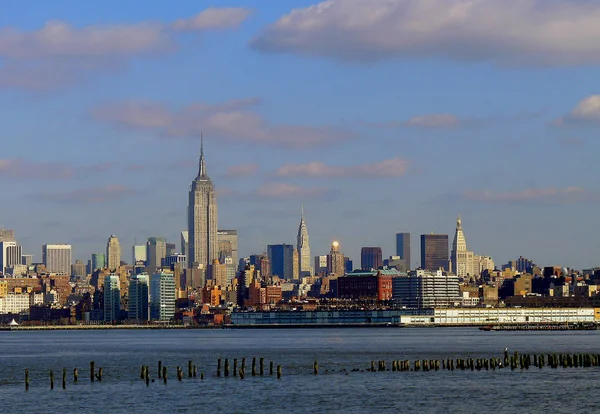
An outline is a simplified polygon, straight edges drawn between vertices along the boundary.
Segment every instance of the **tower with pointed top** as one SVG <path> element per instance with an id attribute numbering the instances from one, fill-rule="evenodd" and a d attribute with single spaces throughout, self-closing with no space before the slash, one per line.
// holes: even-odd
<path id="1" fill-rule="evenodd" d="M 309 237 L 306 223 L 304 217 L 304 210 L 303 206 L 302 206 L 300 223 L 297 236 L 297 244 L 298 260 L 299 276 L 301 277 L 308 276 L 312 275 L 311 260 L 309 241 Z"/>
<path id="2" fill-rule="evenodd" d="M 218 230 L 217 201 L 215 188 L 207 173 L 206 164 L 203 147 L 203 138 L 201 135 L 201 144 L 198 175 L 193 181 L 189 192 L 188 215 L 188 244 L 187 259 L 188 267 L 193 268 L 199 265 L 206 269 L 208 265 L 218 258 L 217 228 Z"/>
<path id="3" fill-rule="evenodd" d="M 467 246 L 462 227 L 462 221 L 459 214 L 457 220 L 455 234 L 452 246 L 451 256 L 452 270 L 457 276 L 462 277 L 469 275 L 473 275 L 472 263 L 473 261 L 473 253 L 467 250 Z"/>

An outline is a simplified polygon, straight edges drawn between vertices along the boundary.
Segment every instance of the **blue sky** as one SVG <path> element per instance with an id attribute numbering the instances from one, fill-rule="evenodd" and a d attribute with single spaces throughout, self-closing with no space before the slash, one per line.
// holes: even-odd
<path id="1" fill-rule="evenodd" d="M 385 255 L 394 254 L 394 233 L 411 231 L 413 264 L 418 264 L 418 235 L 432 231 L 453 234 L 457 214 L 461 214 L 469 248 L 478 254 L 491 255 L 499 265 L 522 254 L 541 264 L 583 267 L 598 265 L 597 218 L 600 185 L 596 171 L 600 114 L 600 90 L 597 71 L 600 60 L 600 4 L 576 0 L 446 0 L 216 1 L 209 3 L 183 0 L 169 4 L 142 1 L 85 3 L 59 0 L 33 7 L 5 1 L 0 19 L 0 118 L 2 124 L 0 162 L 0 227 L 13 228 L 25 251 L 40 259 L 42 243 L 73 243 L 75 257 L 86 260 L 91 252 L 103 250 L 110 234 L 116 234 L 126 248 L 122 259 L 129 260 L 129 246 L 150 236 L 165 236 L 177 244 L 185 223 L 188 188 L 196 173 L 200 131 L 204 131 L 208 170 L 219 191 L 219 227 L 239 229 L 241 255 L 261 252 L 267 243 L 294 243 L 302 204 L 305 208 L 313 255 L 326 254 L 333 239 L 340 241 L 343 252 L 359 262 L 360 246 L 383 246 Z"/>

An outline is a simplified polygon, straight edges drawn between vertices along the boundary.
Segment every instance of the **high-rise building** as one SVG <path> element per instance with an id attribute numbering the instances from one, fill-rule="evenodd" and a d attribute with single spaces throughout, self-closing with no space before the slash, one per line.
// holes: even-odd
<path id="1" fill-rule="evenodd" d="M 276 245 L 267 245 L 267 252 L 271 265 L 271 274 L 274 276 L 278 276 L 284 279 L 293 279 L 294 275 L 294 246 L 286 244 L 280 244 Z"/>
<path id="2" fill-rule="evenodd" d="M 411 269 L 411 256 L 410 233 L 396 233 L 396 254 L 400 259 L 404 260 L 407 269 Z"/>
<path id="3" fill-rule="evenodd" d="M 166 243 L 166 256 L 170 256 L 175 254 L 177 249 L 176 248 L 176 244 L 174 243 Z"/>
<path id="4" fill-rule="evenodd" d="M 121 249 L 120 244 L 118 239 L 115 235 L 111 235 L 107 243 L 106 251 L 107 267 L 111 270 L 116 270 L 120 266 L 121 258 Z"/>
<path id="5" fill-rule="evenodd" d="M 452 272 L 459 277 L 463 277 L 473 273 L 471 267 L 473 260 L 473 253 L 468 251 L 465 237 L 463 231 L 460 215 L 457 219 L 456 228 L 450 258 L 451 258 Z"/>
<path id="6" fill-rule="evenodd" d="M 26 266 L 31 266 L 33 262 L 33 255 L 22 255 L 21 264 L 25 265 Z"/>
<path id="7" fill-rule="evenodd" d="M 382 268 L 383 264 L 383 258 L 382 251 L 381 247 L 362 247 L 361 252 L 361 269 L 369 271 L 369 270 Z"/>
<path id="8" fill-rule="evenodd" d="M 143 245 L 136 245 L 132 247 L 132 263 L 133 265 L 137 265 L 139 263 L 146 263 L 147 261 L 147 246 Z"/>
<path id="9" fill-rule="evenodd" d="M 173 319 L 175 314 L 176 289 L 174 275 L 171 273 L 160 272 L 152 275 L 150 281 L 150 318 L 154 320 L 167 322 Z"/>
<path id="10" fill-rule="evenodd" d="M 5 273 L 9 267 L 21 264 L 22 252 L 22 248 L 14 241 L 0 241 L 0 272 Z"/>
<path id="11" fill-rule="evenodd" d="M 86 264 L 80 261 L 81 260 L 76 260 L 74 264 L 72 266 L 72 270 L 71 275 L 76 278 L 79 279 L 83 279 L 87 276 L 87 271 Z"/>
<path id="12" fill-rule="evenodd" d="M 103 288 L 104 294 L 103 296 L 104 300 L 104 321 L 109 322 L 118 321 L 120 318 L 120 281 L 119 276 L 112 274 L 105 276 Z"/>
<path id="13" fill-rule="evenodd" d="M 162 237 L 149 237 L 147 243 L 147 265 L 149 269 L 153 271 L 160 267 L 162 259 L 166 257 L 166 239 Z"/>
<path id="14" fill-rule="evenodd" d="M 128 318 L 132 320 L 143 321 L 147 321 L 149 318 L 149 282 L 150 278 L 148 274 L 140 274 L 136 275 L 133 275 L 130 280 L 128 292 Z"/>
<path id="15" fill-rule="evenodd" d="M 340 250 L 338 241 L 334 241 L 331 246 L 330 252 L 327 258 L 327 267 L 328 275 L 333 277 L 342 276 L 345 272 L 345 258 L 343 254 Z"/>
<path id="16" fill-rule="evenodd" d="M 237 230 L 218 230 L 217 235 L 217 243 L 219 251 L 219 262 L 224 264 L 227 257 L 231 257 L 233 263 L 238 263 L 238 235 Z"/>
<path id="17" fill-rule="evenodd" d="M 323 255 L 319 256 L 315 256 L 314 259 L 314 271 L 315 275 L 326 274 L 327 272 L 327 255 Z"/>
<path id="18" fill-rule="evenodd" d="M 8 242 L 12 242 L 16 241 L 15 239 L 14 230 L 0 228 L 0 242 L 4 242 L 4 241 Z"/>
<path id="19" fill-rule="evenodd" d="M 106 267 L 106 255 L 103 253 L 94 253 L 92 254 L 91 265 L 91 273 L 96 270 L 98 269 L 102 269 Z"/>
<path id="20" fill-rule="evenodd" d="M 42 246 L 42 252 L 43 262 L 48 272 L 53 273 L 62 273 L 70 276 L 71 268 L 71 245 L 63 244 L 57 244 L 55 245 L 47 244 Z"/>
<path id="21" fill-rule="evenodd" d="M 212 280 L 214 285 L 217 286 L 226 287 L 228 283 L 227 266 L 225 263 L 221 264 L 218 260 L 214 260 L 212 264 L 208 266 L 207 273 L 207 279 Z"/>
<path id="22" fill-rule="evenodd" d="M 205 267 L 214 260 L 218 258 L 217 232 L 218 228 L 217 197 L 214 185 L 207 174 L 202 140 L 199 163 L 199 171 L 197 176 L 193 181 L 189 193 L 188 216 L 188 267 L 192 268 L 195 262 Z"/>
<path id="23" fill-rule="evenodd" d="M 299 225 L 297 237 L 298 264 L 299 268 L 299 276 L 303 277 L 312 275 L 311 259 L 309 241 L 309 237 L 306 223 L 304 217 L 304 208 L 302 207 L 300 224 Z"/>
<path id="24" fill-rule="evenodd" d="M 432 234 L 427 234 L 421 235 L 421 268 L 432 271 L 436 271 L 440 269 L 448 270 L 449 261 L 448 242 L 448 234 Z"/>
<path id="25" fill-rule="evenodd" d="M 186 255 L 188 254 L 188 239 L 189 241 L 188 231 L 182 231 L 180 237 L 181 248 L 180 252 Z"/>

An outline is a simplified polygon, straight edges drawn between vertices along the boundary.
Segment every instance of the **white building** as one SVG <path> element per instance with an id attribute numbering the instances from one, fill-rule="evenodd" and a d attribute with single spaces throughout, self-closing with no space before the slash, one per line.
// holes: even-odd
<path id="1" fill-rule="evenodd" d="M 165 321 L 169 321 L 173 319 L 175 314 L 175 310 L 176 292 L 174 274 L 161 272 L 153 274 L 150 279 L 150 317 L 152 320 Z"/>
<path id="2" fill-rule="evenodd" d="M 311 276 L 313 274 L 311 262 L 310 248 L 309 241 L 309 237 L 306 223 L 304 217 L 304 210 L 302 206 L 301 220 L 300 221 L 297 237 L 298 265 L 300 278 L 307 276 Z"/>
<path id="3" fill-rule="evenodd" d="M 55 245 L 47 244 L 42 247 L 43 262 L 48 272 L 53 273 L 57 273 L 71 275 L 71 266 L 72 262 L 71 257 L 72 249 L 71 245 L 65 244 L 57 244 Z"/>
<path id="4" fill-rule="evenodd" d="M 132 246 L 132 264 L 134 265 L 139 262 L 144 262 L 144 264 L 147 260 L 147 246 L 143 245 Z"/>
<path id="5" fill-rule="evenodd" d="M 468 250 L 465 236 L 462 227 L 462 221 L 459 215 L 457 221 L 450 259 L 451 263 L 451 271 L 456 275 L 462 278 L 470 276 L 479 276 L 484 270 L 494 270 L 495 265 L 492 257 L 475 255 L 473 252 Z"/>
<path id="6" fill-rule="evenodd" d="M 121 259 L 121 250 L 120 243 L 118 239 L 115 235 L 111 235 L 107 243 L 106 252 L 107 267 L 112 271 L 117 269 L 120 265 Z"/>
<path id="7" fill-rule="evenodd" d="M 39 293 L 9 293 L 3 297 L 0 297 L 0 313 L 5 314 L 11 313 L 12 314 L 16 314 L 26 312 L 28 313 L 31 306 L 43 304 L 43 294 Z"/>
<path id="8" fill-rule="evenodd" d="M 8 268 L 21 263 L 22 249 L 15 241 L 0 241 L 0 272 L 5 273 Z"/>
<path id="9" fill-rule="evenodd" d="M 408 276 L 400 276 L 392 278 L 392 296 L 394 300 L 405 306 L 413 308 L 425 308 L 444 307 L 460 305 L 462 301 L 462 297 L 460 291 L 458 277 L 455 275 L 445 274 L 440 270 L 432 272 L 421 269 L 409 272 Z"/>

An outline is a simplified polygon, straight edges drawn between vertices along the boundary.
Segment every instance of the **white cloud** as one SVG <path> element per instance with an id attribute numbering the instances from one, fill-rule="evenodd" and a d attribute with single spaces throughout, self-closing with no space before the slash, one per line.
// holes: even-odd
<path id="1" fill-rule="evenodd" d="M 12 27 L 0 27 L 0 86 L 34 90 L 45 90 L 64 86 L 80 80 L 87 75 L 108 69 L 121 68 L 127 65 L 130 60 L 137 56 L 170 52 L 177 48 L 176 32 L 180 30 L 191 31 L 202 31 L 235 27 L 250 15 L 247 9 L 210 8 L 189 19 L 181 19 L 172 24 L 152 21 L 124 24 L 111 24 L 76 27 L 66 22 L 55 20 L 46 22 L 40 29 L 24 30 Z"/>
<path id="2" fill-rule="evenodd" d="M 368 178 L 381 177 L 396 177 L 403 176 L 406 172 L 410 164 L 408 160 L 398 157 L 378 162 L 361 164 L 350 166 L 335 166 L 327 165 L 321 162 L 312 162 L 304 164 L 288 164 L 284 165 L 277 170 L 275 174 L 281 177 L 293 177 L 297 176 L 318 177 L 364 177 Z"/>
<path id="3" fill-rule="evenodd" d="M 255 163 L 248 163 L 242 164 L 232 166 L 228 168 L 226 172 L 226 176 L 230 177 L 241 178 L 245 177 L 252 176 L 258 173 L 260 169 L 259 165 Z"/>
<path id="4" fill-rule="evenodd" d="M 403 57 L 416 58 L 439 57 L 463 61 L 489 61 L 502 65 L 533 65 L 554 66 L 600 64 L 600 58 L 600 2 L 576 0 L 329 0 L 310 7 L 293 10 L 268 27 L 250 42 L 252 47 L 265 52 L 289 52 L 354 61 L 372 61 Z"/>
<path id="5" fill-rule="evenodd" d="M 600 125 L 600 95 L 592 95 L 582 100 L 569 114 L 568 114 L 556 120 L 555 123 L 559 126 L 563 126 L 577 124 L 593 124 Z"/>
<path id="6" fill-rule="evenodd" d="M 148 102 L 132 101 L 109 103 L 95 107 L 91 112 L 96 119 L 114 123 L 129 127 L 153 129 L 166 138 L 181 137 L 199 137 L 202 132 L 208 137 L 215 136 L 237 142 L 270 145 L 299 149 L 331 144 L 351 139 L 355 136 L 347 131 L 332 127 L 320 127 L 293 125 L 272 125 L 260 115 L 250 109 L 259 104 L 259 100 L 251 98 L 250 99 L 234 100 L 218 104 L 195 103 L 179 110 L 174 111 L 157 102 Z"/>
<path id="7" fill-rule="evenodd" d="M 263 185 L 257 189 L 255 195 L 263 198 L 284 199 L 299 199 L 322 198 L 331 195 L 331 191 L 324 187 L 304 187 L 283 183 L 269 183 Z"/>
<path id="8" fill-rule="evenodd" d="M 405 126 L 413 127 L 426 128 L 450 128 L 458 126 L 460 123 L 459 119 L 455 116 L 450 114 L 428 114 L 426 115 L 416 116 L 411 118 L 404 122 Z"/>
<path id="9" fill-rule="evenodd" d="M 188 19 L 181 19 L 174 22 L 172 26 L 174 30 L 191 31 L 228 28 L 238 26 L 248 18 L 252 14 L 252 10 L 245 8 L 209 8 Z"/>

